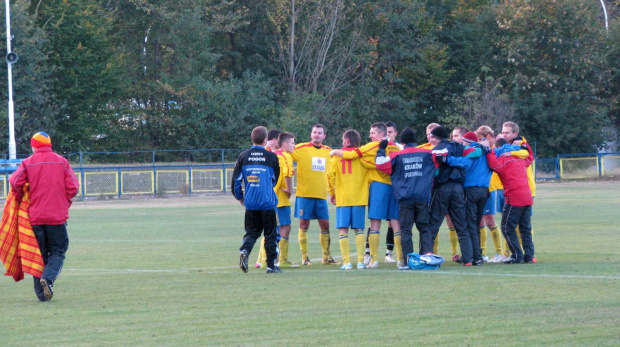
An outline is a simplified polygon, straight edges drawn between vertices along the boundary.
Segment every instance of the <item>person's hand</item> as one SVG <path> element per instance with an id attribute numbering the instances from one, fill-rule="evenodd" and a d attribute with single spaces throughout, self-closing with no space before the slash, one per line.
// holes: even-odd
<path id="1" fill-rule="evenodd" d="M 239 200 L 238 200 L 243 207 L 244 205 L 244 198 L 243 198 Z"/>
<path id="2" fill-rule="evenodd" d="M 290 198 L 291 194 L 291 190 L 287 188 L 287 189 L 280 188 L 280 190 L 286 193 L 288 198 Z"/>
<path id="3" fill-rule="evenodd" d="M 448 157 L 447 156 L 437 155 L 436 157 L 436 161 L 440 164 L 446 164 L 447 162 Z"/>
<path id="4" fill-rule="evenodd" d="M 387 139 L 383 139 L 385 140 L 380 141 L 379 145 L 379 149 L 381 149 L 385 150 L 387 148 L 388 144 L 388 140 Z"/>
<path id="5" fill-rule="evenodd" d="M 489 147 L 487 146 L 482 146 L 481 149 L 483 154 L 487 154 L 491 152 L 493 150 Z"/>
<path id="6" fill-rule="evenodd" d="M 336 204 L 336 200 L 335 195 L 330 195 L 329 199 L 332 204 L 334 205 Z"/>

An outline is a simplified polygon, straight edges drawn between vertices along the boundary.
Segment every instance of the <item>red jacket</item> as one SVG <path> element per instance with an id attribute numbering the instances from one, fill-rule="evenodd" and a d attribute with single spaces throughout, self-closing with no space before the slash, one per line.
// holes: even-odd
<path id="1" fill-rule="evenodd" d="M 513 157 L 496 157 L 494 150 L 486 155 L 489 167 L 498 174 L 504 186 L 504 194 L 506 203 L 515 206 L 526 206 L 533 205 L 533 201 L 530 188 L 528 183 L 527 170 L 534 158 L 530 149 L 529 156 L 525 159 L 521 159 Z"/>
<path id="2" fill-rule="evenodd" d="M 9 180 L 13 192 L 20 201 L 22 197 L 24 184 L 29 183 L 30 201 L 29 213 L 31 225 L 57 225 L 64 224 L 69 217 L 68 210 L 72 203 L 72 199 L 77 193 L 79 186 L 77 178 L 67 160 L 63 157 L 53 152 L 51 147 L 41 147 L 36 149 L 33 155 L 25 159 L 11 176 Z"/>

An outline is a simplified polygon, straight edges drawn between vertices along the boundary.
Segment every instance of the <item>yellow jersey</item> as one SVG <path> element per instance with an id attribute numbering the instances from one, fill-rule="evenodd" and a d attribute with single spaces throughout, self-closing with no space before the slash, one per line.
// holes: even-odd
<path id="1" fill-rule="evenodd" d="M 359 159 L 365 162 L 364 164 L 371 169 L 368 172 L 368 181 L 371 182 L 375 181 L 391 185 L 391 180 L 389 175 L 376 169 L 375 159 L 379 146 L 380 141 L 374 141 L 353 150 L 343 152 L 343 159 Z M 400 148 L 392 142 L 389 142 L 386 151 L 386 155 L 388 155 L 392 152 L 400 151 Z"/>
<path id="2" fill-rule="evenodd" d="M 345 159 L 334 155 L 330 160 L 329 169 L 327 173 L 327 178 L 330 195 L 335 195 L 336 199 L 336 206 L 365 206 L 368 204 L 369 192 L 368 178 L 367 177 L 368 169 L 361 160 Z M 356 150 L 356 148 L 348 147 L 342 149 L 344 153 Z"/>
<path id="3" fill-rule="evenodd" d="M 297 163 L 297 187 L 296 196 L 310 198 L 326 199 L 328 190 L 326 176 L 329 164 L 329 155 L 331 151 L 330 147 L 326 145 L 322 145 L 316 148 L 311 142 L 305 143 L 297 144 L 291 156 L 292 160 Z"/>
<path id="4" fill-rule="evenodd" d="M 415 148 L 419 148 L 426 149 L 430 149 L 432 150 L 434 146 L 430 143 L 426 143 L 421 145 L 420 145 Z"/>
<path id="5" fill-rule="evenodd" d="M 504 190 L 503 185 L 499 176 L 494 170 L 491 176 L 489 187 L 489 192 L 491 192 L 497 190 Z"/>
<path id="6" fill-rule="evenodd" d="M 290 153 L 279 150 L 274 152 L 277 156 L 279 161 L 280 169 L 280 174 L 277 182 L 274 188 L 276 194 L 278 199 L 278 203 L 277 207 L 291 206 L 289 195 L 281 189 L 293 188 L 287 186 L 286 179 L 293 177 L 294 173 L 293 162 Z"/>
<path id="7" fill-rule="evenodd" d="M 530 188 L 533 198 L 536 194 L 536 186 L 535 177 L 533 169 L 536 161 L 532 161 L 531 165 L 527 167 L 527 171 L 528 184 Z M 528 157 L 529 156 L 529 152 L 527 150 L 523 149 L 524 150 L 515 151 L 511 152 L 512 156 L 522 159 L 524 159 Z M 527 143 L 525 137 L 522 137 L 523 141 L 521 142 L 526 143 Z"/>

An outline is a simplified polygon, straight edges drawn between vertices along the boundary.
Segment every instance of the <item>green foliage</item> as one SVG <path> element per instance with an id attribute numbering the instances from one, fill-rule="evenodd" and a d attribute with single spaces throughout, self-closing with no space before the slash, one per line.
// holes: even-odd
<path id="1" fill-rule="evenodd" d="M 112 29 L 110 17 L 95 0 L 53 0 L 37 3 L 29 8 L 39 27 L 45 31 L 48 41 L 44 48 L 48 60 L 47 65 L 55 68 L 51 73 L 51 89 L 55 97 L 54 103 L 58 105 L 59 110 L 56 116 L 57 125 L 54 138 L 55 148 L 60 151 L 90 150 L 98 135 L 105 133 L 108 118 L 110 113 L 107 107 L 108 103 L 116 94 L 116 73 L 110 52 L 112 47 L 109 34 Z"/>
<path id="2" fill-rule="evenodd" d="M 579 1 L 536 2 L 515 1 L 506 4 L 498 9 L 498 23 L 501 33 L 496 43 L 501 52 L 495 57 L 495 67 L 503 74 L 506 88 L 512 96 L 516 114 L 514 120 L 522 125 L 523 133 L 537 142 L 542 156 L 551 156 L 556 153 L 591 152 L 603 141 L 601 126 L 605 126 L 607 118 L 600 97 L 603 75 L 599 64 L 603 58 L 602 49 L 603 29 L 598 22 L 598 8 L 591 2 Z M 597 127 L 579 127 L 585 122 L 600 125 Z"/>
<path id="3" fill-rule="evenodd" d="M 179 120 L 180 130 L 176 135 L 175 141 L 182 137 L 186 148 L 206 148 L 210 146 L 220 148 L 243 148 L 251 146 L 250 135 L 252 129 L 258 125 L 270 126 L 276 122 L 276 107 L 272 100 L 273 90 L 262 74 L 258 73 L 247 72 L 240 78 L 232 78 L 228 80 L 196 80 L 193 85 L 194 89 L 190 90 L 188 95 L 191 99 L 191 106 L 190 111 L 186 116 Z"/>

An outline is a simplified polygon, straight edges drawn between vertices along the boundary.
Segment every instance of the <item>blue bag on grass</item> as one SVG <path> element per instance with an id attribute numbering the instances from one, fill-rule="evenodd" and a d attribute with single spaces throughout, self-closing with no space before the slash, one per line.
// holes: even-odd
<path id="1" fill-rule="evenodd" d="M 434 270 L 439 268 L 444 261 L 444 259 L 440 256 L 432 254 L 428 255 L 423 255 L 421 256 L 417 253 L 411 253 L 407 255 L 408 262 L 408 266 L 413 270 Z"/>

